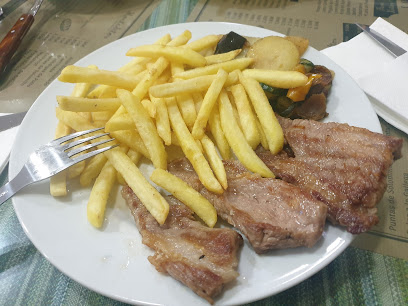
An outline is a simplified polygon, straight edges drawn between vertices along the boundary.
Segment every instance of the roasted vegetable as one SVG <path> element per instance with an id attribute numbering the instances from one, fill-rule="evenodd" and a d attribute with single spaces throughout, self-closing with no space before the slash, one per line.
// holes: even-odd
<path id="1" fill-rule="evenodd" d="M 244 45 L 247 41 L 244 37 L 232 31 L 225 35 L 224 35 L 218 43 L 216 47 L 214 54 L 226 53 L 237 49 L 242 49 Z"/>
<path id="2" fill-rule="evenodd" d="M 265 92 L 268 99 L 272 99 L 277 97 L 280 96 L 286 96 L 288 89 L 277 88 L 263 83 L 260 83 L 260 84 L 262 88 Z"/>
<path id="3" fill-rule="evenodd" d="M 284 96 L 280 96 L 269 100 L 272 107 L 275 112 L 281 116 L 286 117 L 290 117 L 296 106 L 296 103 L 295 103 L 290 99 Z"/>
<path id="4" fill-rule="evenodd" d="M 268 36 L 256 41 L 250 48 L 247 53 L 247 57 L 253 58 L 254 61 L 250 68 L 261 69 L 265 69 L 285 71 L 293 71 L 300 59 L 299 52 L 295 45 L 290 41 L 278 36 Z"/>
<path id="5" fill-rule="evenodd" d="M 303 102 L 295 103 L 296 107 L 294 111 L 291 116 L 298 118 L 308 119 L 313 120 L 320 120 L 327 116 L 326 107 L 326 103 L 327 99 L 324 93 L 320 93 L 318 94 L 313 94 L 309 97 Z"/>
<path id="6" fill-rule="evenodd" d="M 308 82 L 303 86 L 298 87 L 289 89 L 287 93 L 287 97 L 291 99 L 292 101 L 297 102 L 304 101 L 315 79 L 317 79 L 323 77 L 319 74 L 310 74 L 308 78 Z"/>
<path id="7" fill-rule="evenodd" d="M 314 69 L 315 65 L 310 61 L 306 59 L 302 58 L 300 60 L 300 64 L 304 66 L 306 74 L 307 73 L 308 73 L 312 71 Z"/>

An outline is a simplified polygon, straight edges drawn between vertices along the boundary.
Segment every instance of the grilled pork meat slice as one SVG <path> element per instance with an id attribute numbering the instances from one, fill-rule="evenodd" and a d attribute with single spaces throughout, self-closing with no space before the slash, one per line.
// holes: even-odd
<path id="1" fill-rule="evenodd" d="M 190 288 L 197 294 L 213 304 L 213 298 L 221 292 L 224 285 L 236 279 L 239 274 L 236 270 L 238 263 L 238 251 L 243 241 L 241 236 L 234 230 L 226 228 L 209 228 L 196 221 L 191 210 L 172 196 L 166 197 L 170 207 L 169 214 L 164 224 L 160 226 L 139 200 L 130 188 L 126 186 L 122 190 L 122 194 L 134 217 L 137 226 L 142 236 L 142 240 L 144 244 L 155 250 L 155 254 L 148 258 L 159 272 L 167 273 Z"/>
<path id="2" fill-rule="evenodd" d="M 274 156 L 268 152 L 258 152 L 259 156 L 278 178 L 309 191 L 315 198 L 325 203 L 328 207 L 328 218 L 332 223 L 346 226 L 348 231 L 354 234 L 363 233 L 379 222 L 376 206 L 383 196 L 386 186 L 386 176 L 389 168 L 395 159 L 401 157 L 402 140 L 369 131 L 364 129 L 337 123 L 325 123 L 303 120 L 291 120 L 279 118 L 291 153 Z"/>
<path id="3" fill-rule="evenodd" d="M 294 153 L 295 157 L 305 156 L 310 157 L 327 157 L 350 158 L 363 161 L 373 162 L 377 162 L 387 168 L 391 165 L 393 161 L 401 157 L 402 140 L 394 137 L 386 136 L 382 134 L 372 132 L 366 129 L 350 126 L 346 124 L 336 123 L 332 122 L 326 123 L 310 120 L 297 119 L 293 120 L 278 116 L 279 122 L 282 127 L 286 141 Z"/>
<path id="4" fill-rule="evenodd" d="M 384 191 L 385 184 L 384 180 L 377 181 L 376 173 L 365 175 L 365 171 L 360 170 L 360 163 L 353 160 L 349 160 L 329 158 L 321 159 L 303 157 L 297 158 L 274 156 L 268 152 L 257 154 L 277 177 L 289 183 L 297 186 L 309 192 L 312 196 L 326 204 L 328 208 L 327 218 L 334 224 L 338 223 L 343 226 L 346 226 L 348 231 L 355 234 L 367 231 L 369 228 L 378 223 L 377 208 L 373 207 L 381 198 Z M 368 203 L 365 207 L 363 203 Z M 368 165 L 361 165 L 363 167 Z"/>
<path id="5" fill-rule="evenodd" d="M 245 235 L 256 252 L 263 253 L 271 249 L 290 248 L 301 246 L 312 247 L 321 236 L 324 228 L 327 209 L 325 205 L 301 189 L 284 181 L 262 177 L 249 173 L 242 164 L 237 161 L 223 161 L 227 173 L 228 183 L 228 189 L 220 196 L 207 190 L 200 182 L 192 166 L 187 159 L 183 158 L 172 162 L 169 166 L 169 171 L 185 181 L 198 191 L 212 203 L 216 209 L 219 216 L 238 229 Z"/>

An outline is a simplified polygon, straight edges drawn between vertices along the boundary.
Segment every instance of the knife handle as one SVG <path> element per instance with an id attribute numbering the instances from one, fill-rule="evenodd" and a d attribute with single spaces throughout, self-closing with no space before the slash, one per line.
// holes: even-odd
<path id="1" fill-rule="evenodd" d="M 34 20 L 34 16 L 27 14 L 22 14 L 18 20 L 0 43 L 0 74 L 2 73 L 20 44 L 25 35 L 30 28 Z"/>

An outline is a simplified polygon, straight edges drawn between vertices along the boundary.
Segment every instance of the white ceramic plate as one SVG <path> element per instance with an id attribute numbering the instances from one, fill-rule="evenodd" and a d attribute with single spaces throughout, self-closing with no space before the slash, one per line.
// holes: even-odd
<path id="1" fill-rule="evenodd" d="M 107 209 L 105 224 L 101 230 L 94 229 L 86 220 L 86 205 L 90 189 L 79 189 L 74 183 L 69 197 L 62 199 L 55 199 L 49 195 L 49 182 L 45 181 L 29 187 L 13 198 L 14 206 L 19 219 L 27 235 L 42 254 L 61 271 L 78 282 L 99 293 L 124 302 L 151 305 L 155 304 L 176 305 L 208 305 L 207 302 L 197 296 L 189 289 L 170 277 L 157 272 L 147 259 L 153 252 L 141 243 L 141 239 L 130 213 L 117 189 L 113 197 L 117 198 Z M 246 242 L 241 253 L 239 267 L 240 275 L 235 283 L 228 287 L 215 303 L 222 305 L 243 304 L 275 294 L 291 287 L 306 279 L 324 267 L 340 254 L 351 242 L 352 236 L 342 228 L 327 225 L 321 240 L 312 249 L 302 248 L 276 251 L 260 256 L 254 253 Z M 278 34 L 265 29 L 243 25 L 223 23 L 187 23 L 156 28 L 135 34 L 114 42 L 92 53 L 79 61 L 77 65 L 84 66 L 95 64 L 100 68 L 114 70 L 118 68 L 129 60 L 124 54 L 131 47 L 143 44 L 150 44 L 166 33 L 177 35 L 188 28 L 193 34 L 193 40 L 207 34 L 226 33 L 232 30 L 243 35 L 259 37 Z M 55 95 L 69 95 L 73 86 L 54 81 L 38 98 L 23 121 L 11 154 L 10 167 L 10 177 L 14 177 L 25 161 L 28 155 L 36 148 L 52 139 L 57 121 L 54 114 L 56 104 Z M 351 78 L 339 67 L 326 57 L 310 47 L 304 57 L 335 71 L 336 75 L 328 103 L 329 121 L 343 122 L 381 132 L 378 120 L 365 95 Z"/>

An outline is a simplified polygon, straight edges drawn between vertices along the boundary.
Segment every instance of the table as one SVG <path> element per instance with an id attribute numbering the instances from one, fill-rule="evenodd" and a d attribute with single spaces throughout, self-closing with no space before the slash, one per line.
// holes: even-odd
<path id="1" fill-rule="evenodd" d="M 252 305 L 336 305 L 352 304 L 359 305 L 365 304 L 370 305 L 378 304 L 383 305 L 408 305 L 408 263 L 404 260 L 382 255 L 353 247 L 349 248 L 325 268 L 307 280 L 292 288 L 279 294 L 251 304 Z M 26 236 L 19 223 L 10 200 L 0 207 L 0 305 L 121 305 L 123 304 L 98 294 L 82 286 L 60 272 L 49 263 L 37 250 Z M 198 1 L 177 0 L 179 1 L 164 0 L 159 1 L 158 5 L 147 19 L 137 31 L 168 24 L 184 22 Z M 8 178 L 8 172 L 6 168 L 0 175 L 0 184 L 4 184 Z"/>

